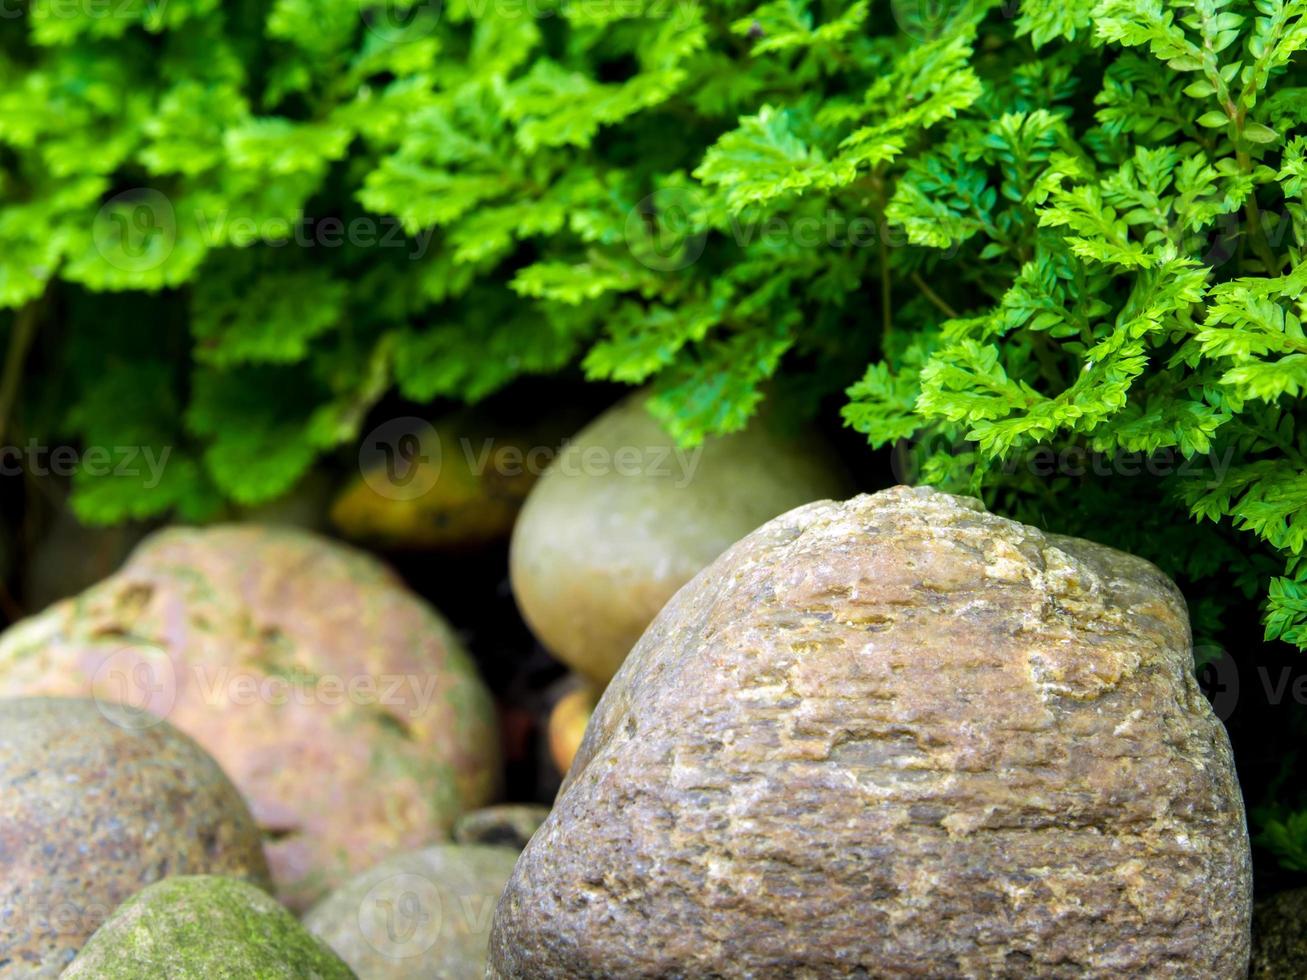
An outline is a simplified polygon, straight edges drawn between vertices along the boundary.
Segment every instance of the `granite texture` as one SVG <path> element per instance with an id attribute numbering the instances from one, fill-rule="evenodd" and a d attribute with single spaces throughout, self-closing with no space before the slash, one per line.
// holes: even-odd
<path id="1" fill-rule="evenodd" d="M 57 977 L 89 937 L 118 906 L 142 888 L 166 876 L 211 873 L 241 877 L 268 888 L 268 875 L 259 832 L 243 800 L 215 762 L 184 734 L 135 710 L 112 705 L 103 710 L 93 701 L 31 698 L 0 701 L 0 979 L 13 980 Z"/>
<path id="2" fill-rule="evenodd" d="M 1248 968 L 1251 877 L 1248 837 L 1228 739 L 1195 682 L 1186 607 L 1174 584 L 1148 562 L 1089 542 L 1053 536 L 986 513 L 977 501 L 902 487 L 842 502 L 822 501 L 791 511 L 743 539 L 676 595 L 649 629 L 604 694 L 552 813 L 520 858 L 495 915 L 489 976 L 518 978 L 1143 977 L 1243 978 Z"/>

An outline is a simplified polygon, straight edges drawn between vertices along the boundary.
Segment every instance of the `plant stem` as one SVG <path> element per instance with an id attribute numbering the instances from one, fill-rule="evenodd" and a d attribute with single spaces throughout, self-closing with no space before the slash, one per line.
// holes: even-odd
<path id="1" fill-rule="evenodd" d="M 0 384 L 0 440 L 7 436 L 12 421 L 11 416 L 16 402 L 24 361 L 35 335 L 38 317 L 39 300 L 33 300 L 16 311 L 11 327 L 10 340 Z"/>
<path id="2" fill-rule="evenodd" d="M 928 285 L 918 272 L 914 271 L 911 275 L 911 279 L 921 291 L 926 299 L 943 312 L 947 316 L 953 319 L 960 318 L 960 314 Z"/>

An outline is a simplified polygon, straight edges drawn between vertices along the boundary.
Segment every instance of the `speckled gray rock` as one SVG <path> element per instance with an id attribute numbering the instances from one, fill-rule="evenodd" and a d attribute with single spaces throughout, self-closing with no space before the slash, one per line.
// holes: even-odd
<path id="1" fill-rule="evenodd" d="M 299 529 L 254 525 L 222 525 L 201 529 L 171 528 L 151 535 L 110 579 L 10 628 L 0 638 L 0 695 L 82 696 L 125 701 L 166 718 L 213 754 L 245 797 L 263 831 L 278 897 L 299 912 L 331 888 L 392 854 L 446 839 L 458 814 L 495 798 L 500 774 L 498 734 L 492 700 L 456 635 L 441 616 L 370 555 Z"/>
<path id="2" fill-rule="evenodd" d="M 466 813 L 456 822 L 453 833 L 455 841 L 462 844 L 480 844 L 510 847 L 521 850 L 548 816 L 550 808 L 544 805 L 526 804 L 502 804 Z"/>
<path id="3" fill-rule="evenodd" d="M 802 503 L 846 493 L 850 489 L 837 461 L 812 433 L 785 436 L 760 417 L 741 432 L 708 440 L 695 449 L 680 449 L 645 408 L 646 395 L 637 393 L 597 419 L 573 438 L 532 491 L 514 529 L 510 560 L 513 595 L 534 633 L 553 654 L 602 689 L 662 606 L 678 589 L 730 545 L 766 521 Z"/>
<path id="4" fill-rule="evenodd" d="M 485 972 L 489 932 L 494 908 L 519 854 L 516 849 L 498 846 L 441 845 L 391 859 L 360 875 L 327 898 L 305 917 L 305 925 L 329 945 L 354 969 L 362 980 L 481 980 Z"/>
<path id="5" fill-rule="evenodd" d="M 525 849 L 498 907 L 491 944 L 492 976 L 520 978 L 678 977 L 1243 977 L 1248 967 L 1251 884 L 1249 844 L 1228 739 L 1195 683 L 1186 608 L 1175 586 L 1151 564 L 1099 545 L 1054 536 L 987 514 L 977 502 L 919 489 L 899 488 L 841 503 L 820 502 L 787 513 L 741 541 L 676 596 L 646 633 L 604 695 L 552 814 Z"/>
<path id="6" fill-rule="evenodd" d="M 1307 972 L 1307 888 L 1278 893 L 1256 905 L 1253 920 L 1250 980 L 1300 980 Z"/>
<path id="7" fill-rule="evenodd" d="M 145 886 L 168 875 L 209 873 L 242 876 L 267 888 L 268 880 L 258 829 L 239 794 L 214 761 L 193 742 L 167 724 L 135 710 L 75 700 L 20 699 L 0 701 L 0 978 L 57 977 L 93 932 L 118 905 Z"/>
<path id="8" fill-rule="evenodd" d="M 289 912 L 268 895 L 240 881 L 217 877 L 174 877 L 149 887 L 125 904 L 95 934 L 63 976 L 67 980 L 224 980 L 352 980 L 354 974 L 339 958 L 301 926 Z"/>

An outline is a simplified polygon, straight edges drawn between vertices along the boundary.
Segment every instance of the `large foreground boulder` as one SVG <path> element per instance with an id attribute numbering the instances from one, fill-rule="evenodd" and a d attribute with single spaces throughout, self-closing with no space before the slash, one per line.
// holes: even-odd
<path id="1" fill-rule="evenodd" d="M 755 418 L 743 432 L 710 439 L 694 449 L 680 449 L 645 408 L 646 394 L 636 393 L 583 429 L 563 450 L 533 489 L 514 530 L 511 551 L 511 579 L 515 598 L 532 631 L 553 654 L 602 689 L 669 597 L 730 545 L 766 521 L 802 503 L 847 493 L 847 478 L 835 458 L 813 433 L 783 433 L 766 417 Z"/>
<path id="2" fill-rule="evenodd" d="M 148 724 L 135 708 L 100 706 L 84 699 L 0 699 L 0 978 L 57 978 L 86 940 L 121 903 L 149 884 L 168 875 L 223 874 L 269 887 L 260 834 L 242 798 L 214 761 L 191 740 L 168 724 Z"/>
<path id="3" fill-rule="evenodd" d="M 121 571 L 93 588 L 13 627 L 0 638 L 0 695 L 72 695 L 132 703 L 170 721 L 213 754 L 248 800 L 266 841 L 278 896 L 300 910 L 336 884 L 393 853 L 443 839 L 460 813 L 490 800 L 498 781 L 498 742 L 490 697 L 446 622 L 375 559 L 302 530 L 248 525 L 161 531 L 143 542 Z"/>
<path id="4" fill-rule="evenodd" d="M 1195 683 L 1186 608 L 1175 586 L 1149 562 L 1085 541 L 1056 537 L 985 513 L 978 502 L 920 489 L 897 488 L 879 494 L 805 506 L 772 521 L 733 547 L 673 599 L 647 632 L 604 695 L 553 812 L 528 845 L 497 909 L 491 949 L 493 975 L 518 978 L 681 977 L 1242 977 L 1248 968 L 1251 891 L 1249 843 L 1228 740 Z"/>

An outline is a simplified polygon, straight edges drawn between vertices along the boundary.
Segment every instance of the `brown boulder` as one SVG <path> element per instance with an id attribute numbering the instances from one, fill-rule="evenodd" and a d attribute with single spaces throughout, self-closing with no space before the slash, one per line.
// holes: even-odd
<path id="1" fill-rule="evenodd" d="M 491 949 L 493 976 L 522 978 L 675 977 L 1121 976 L 1242 977 L 1248 967 L 1251 888 L 1248 838 L 1228 740 L 1195 682 L 1186 607 L 1174 585 L 1151 564 L 1093 543 L 1050 535 L 985 513 L 978 502 L 922 489 L 897 488 L 874 495 L 804 506 L 765 525 L 729 550 L 667 604 L 607 690 L 550 817 L 527 846 L 497 909 Z"/>
<path id="2" fill-rule="evenodd" d="M 301 910 L 328 889 L 390 854 L 445 838 L 459 813 L 491 800 L 498 783 L 498 740 L 490 697 L 447 623 L 378 562 L 361 552 L 295 528 L 230 525 L 158 532 L 142 544 L 119 573 L 85 592 L 9 629 L 0 639 L 0 695 L 73 695 L 130 703 L 167 718 L 213 754 L 245 796 L 267 838 L 266 847 L 279 898 Z"/>
<path id="3" fill-rule="evenodd" d="M 214 761 L 192 741 L 172 727 L 125 706 L 99 706 L 94 701 L 32 698 L 0 701 L 0 978 L 56 978 L 101 924 L 121 904 L 150 883 L 171 875 L 218 874 L 242 878 L 268 888 L 267 870 L 257 827 L 239 794 Z"/>

